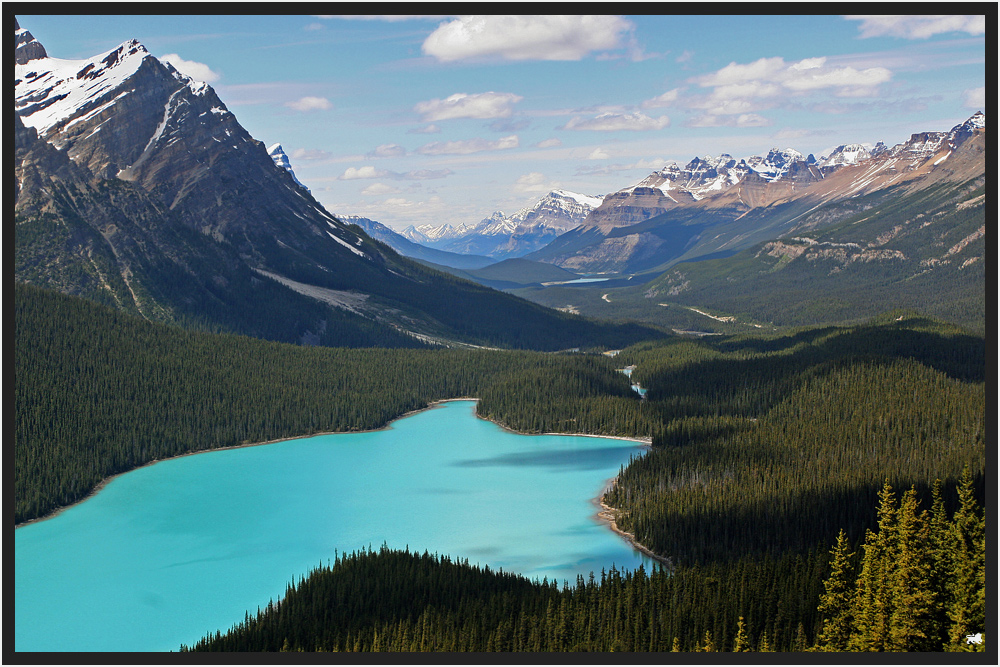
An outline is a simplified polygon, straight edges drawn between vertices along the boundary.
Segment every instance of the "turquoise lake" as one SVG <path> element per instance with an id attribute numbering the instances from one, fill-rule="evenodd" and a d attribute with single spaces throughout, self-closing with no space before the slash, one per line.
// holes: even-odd
<path id="1" fill-rule="evenodd" d="M 454 401 L 405 417 L 382 431 L 316 436 L 251 447 L 215 451 L 160 462 L 119 476 L 91 498 L 47 520 L 15 530 L 15 651 L 176 651 L 182 643 L 191 645 L 208 632 L 223 631 L 283 594 L 287 583 L 340 553 L 381 546 L 447 555 L 534 578 L 575 582 L 576 576 L 611 568 L 631 569 L 652 564 L 596 518 L 595 500 L 609 479 L 643 449 L 634 441 L 578 436 L 531 436 L 515 434 L 474 416 L 475 401 Z"/>

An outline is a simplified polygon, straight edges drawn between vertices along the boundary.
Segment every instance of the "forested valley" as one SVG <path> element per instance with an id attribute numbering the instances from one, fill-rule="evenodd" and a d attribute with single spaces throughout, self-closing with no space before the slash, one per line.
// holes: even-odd
<path id="1" fill-rule="evenodd" d="M 308 348 L 154 324 L 75 298 L 18 284 L 15 294 L 15 523 L 38 518 L 85 496 L 107 477 L 155 460 L 206 449 L 326 432 L 379 428 L 400 415 L 446 397 L 478 396 L 478 415 L 521 432 L 572 432 L 652 438 L 652 450 L 625 466 L 603 500 L 614 509 L 617 525 L 673 565 L 654 572 L 602 572 L 563 587 L 469 565 L 459 553 L 442 556 L 381 550 L 328 556 L 335 561 L 290 586 L 285 600 L 268 604 L 229 633 L 213 633 L 191 648 L 214 650 L 728 651 L 733 650 L 984 650 L 964 637 L 985 630 L 985 593 L 986 351 L 983 337 L 908 313 L 894 313 L 858 326 L 810 328 L 757 336 L 675 337 L 633 345 L 616 356 L 480 350 L 413 350 Z M 621 367 L 634 366 L 632 379 L 648 390 L 645 399 L 633 392 Z"/>

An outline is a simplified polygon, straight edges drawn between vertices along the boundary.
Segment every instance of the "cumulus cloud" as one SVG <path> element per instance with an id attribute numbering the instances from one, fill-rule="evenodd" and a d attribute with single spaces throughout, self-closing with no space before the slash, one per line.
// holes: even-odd
<path id="1" fill-rule="evenodd" d="M 214 83 L 220 79 L 221 75 L 214 71 L 207 65 L 198 62 L 186 60 L 182 58 L 176 53 L 162 55 L 159 59 L 169 63 L 180 72 L 196 80 L 208 83 Z"/>
<path id="2" fill-rule="evenodd" d="M 632 31 L 634 27 L 632 23 L 618 16 L 522 16 L 480 15 L 476 16 L 463 16 L 440 25 L 424 42 L 422 48 L 424 53 L 441 61 L 452 61 L 473 58 L 496 57 L 508 60 L 580 60 L 591 52 L 618 48 L 622 43 L 624 35 Z"/>
<path id="3" fill-rule="evenodd" d="M 541 148 L 547 148 L 558 147 L 562 145 L 562 141 L 557 138 L 550 138 L 541 141 L 536 144 L 536 147 Z"/>
<path id="4" fill-rule="evenodd" d="M 601 114 L 593 118 L 585 119 L 574 117 L 564 125 L 562 129 L 569 130 L 610 131 L 642 131 L 659 130 L 669 125 L 669 119 L 666 115 L 655 119 L 639 112 L 629 113 L 609 113 Z"/>
<path id="5" fill-rule="evenodd" d="M 597 147 L 588 155 L 587 160 L 597 160 L 608 159 L 610 156 L 602 147 Z"/>
<path id="6" fill-rule="evenodd" d="M 491 91 L 485 93 L 475 94 L 457 93 L 444 99 L 434 99 L 416 104 L 414 110 L 422 115 L 422 120 L 429 122 L 449 119 L 464 118 L 485 119 L 509 117 L 512 113 L 512 105 L 522 100 L 521 96 L 511 93 L 499 93 Z"/>
<path id="7" fill-rule="evenodd" d="M 433 142 L 417 149 L 417 152 L 426 155 L 461 155 L 487 151 L 511 149 L 519 146 L 519 138 L 515 134 L 493 141 L 480 138 L 442 142 Z"/>
<path id="8" fill-rule="evenodd" d="M 641 103 L 641 108 L 645 109 L 667 107 L 671 106 L 678 100 L 680 89 L 676 88 L 664 93 L 656 97 Z"/>
<path id="9" fill-rule="evenodd" d="M 925 39 L 937 34 L 953 32 L 963 32 L 973 35 L 984 35 L 986 30 L 986 15 L 846 15 L 844 19 L 860 21 L 859 29 L 861 38 L 887 36 L 914 39 Z"/>
<path id="10" fill-rule="evenodd" d="M 883 67 L 872 67 L 860 69 L 850 66 L 829 64 L 826 57 L 808 58 L 790 63 L 779 57 L 759 59 L 749 63 L 732 63 L 713 73 L 693 79 L 700 87 L 711 89 L 706 95 L 696 96 L 684 101 L 689 108 L 702 110 L 705 115 L 692 121 L 689 125 L 723 124 L 729 126 L 759 126 L 765 121 L 754 112 L 779 105 L 791 98 L 814 94 L 831 94 L 836 97 L 873 97 L 878 95 L 880 85 L 890 80 L 893 73 Z M 721 121 L 715 116 L 741 116 L 743 120 Z"/>
<path id="11" fill-rule="evenodd" d="M 318 110 L 327 110 L 333 107 L 332 103 L 327 99 L 323 97 L 305 96 L 297 100 L 285 102 L 285 106 L 301 112 L 306 112 Z"/>
<path id="12" fill-rule="evenodd" d="M 980 87 L 964 91 L 964 106 L 968 108 L 974 108 L 978 110 L 983 110 L 986 106 L 986 92 L 985 87 Z"/>
<path id="13" fill-rule="evenodd" d="M 406 132 L 409 134 L 436 134 L 441 132 L 441 128 L 437 125 L 432 123 L 424 127 L 411 129 Z"/>
<path id="14" fill-rule="evenodd" d="M 397 188 L 381 183 L 374 183 L 361 190 L 361 195 L 372 196 L 378 196 L 390 194 L 396 194 L 401 191 Z"/>
<path id="15" fill-rule="evenodd" d="M 553 186 L 541 172 L 531 172 L 518 177 L 512 189 L 516 192 L 548 192 L 552 190 Z"/>
<path id="16" fill-rule="evenodd" d="M 381 158 L 390 157 L 401 157 L 406 155 L 406 149 L 398 144 L 393 143 L 378 145 L 374 150 L 367 153 L 367 157 Z"/>
<path id="17" fill-rule="evenodd" d="M 343 174 L 337 178 L 340 180 L 347 180 L 368 179 L 383 178 L 389 176 L 389 172 L 385 170 L 381 170 L 369 165 L 358 168 L 352 167 L 347 168 Z"/>

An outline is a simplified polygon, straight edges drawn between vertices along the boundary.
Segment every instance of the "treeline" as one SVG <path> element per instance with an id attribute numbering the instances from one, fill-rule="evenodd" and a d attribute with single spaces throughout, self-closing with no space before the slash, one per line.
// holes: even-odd
<path id="1" fill-rule="evenodd" d="M 313 348 L 269 342 L 233 335 L 195 332 L 149 322 L 87 301 L 20 284 L 15 291 L 15 523 L 20 523 L 81 499 L 105 478 L 155 460 L 190 452 L 324 432 L 377 429 L 403 414 L 440 399 L 516 392 L 524 401 L 495 408 L 507 426 L 522 430 L 536 430 L 531 407 L 545 403 L 547 393 L 584 397 L 614 392 L 621 402 L 636 402 L 625 377 L 615 372 L 613 361 L 599 355 L 566 355 L 513 351 L 346 349 Z"/>
<path id="2" fill-rule="evenodd" d="M 985 647 L 966 638 L 985 629 L 985 517 L 973 498 L 971 476 L 966 476 L 958 489 L 959 509 L 949 519 L 937 484 L 931 509 L 919 510 L 915 492 L 908 491 L 896 507 L 890 486 L 883 487 L 878 530 L 868 533 L 859 566 L 842 532 L 830 558 L 822 548 L 779 557 L 741 558 L 733 563 L 679 568 L 675 571 L 605 571 L 560 588 L 555 582 L 540 582 L 441 556 L 383 549 L 341 556 L 289 586 L 282 600 L 272 601 L 227 632 L 210 634 L 182 651 L 500 651 L 557 652 L 561 651 L 698 652 L 725 651 L 982 651 Z"/>

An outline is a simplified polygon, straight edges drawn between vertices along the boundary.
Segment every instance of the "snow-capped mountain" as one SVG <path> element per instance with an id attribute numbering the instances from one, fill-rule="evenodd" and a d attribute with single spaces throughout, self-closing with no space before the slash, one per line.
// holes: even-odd
<path id="1" fill-rule="evenodd" d="M 983 170 L 982 147 L 986 116 L 980 112 L 946 132 L 936 131 L 917 133 L 890 148 L 881 142 L 873 146 L 858 143 L 841 145 L 819 159 L 790 148 L 772 149 L 765 154 L 736 159 L 729 155 L 695 158 L 682 168 L 673 162 L 630 186 L 608 195 L 578 228 L 556 239 L 549 246 L 527 256 L 531 259 L 550 262 L 578 272 L 616 271 L 629 266 L 652 266 L 696 251 L 700 242 L 713 252 L 742 247 L 767 234 L 779 234 L 786 223 L 823 203 L 861 195 L 904 183 L 918 188 L 944 179 L 974 178 Z M 708 225 L 741 221 L 724 232 L 701 237 Z M 628 227 L 649 221 L 639 232 L 628 233 Z M 652 232 L 655 218 L 658 231 Z"/>
<path id="2" fill-rule="evenodd" d="M 842 166 L 856 164 L 871 157 L 873 152 L 874 148 L 868 145 L 855 143 L 851 144 L 840 145 L 836 148 L 827 156 L 821 157 L 817 162 L 817 166 L 824 172 L 832 171 Z M 885 144 L 881 144 L 883 149 Z"/>
<path id="3" fill-rule="evenodd" d="M 533 205 L 521 209 L 509 216 L 498 210 L 477 224 L 408 226 L 401 234 L 408 239 L 426 246 L 460 254 L 483 255 L 499 259 L 519 257 L 542 247 L 557 236 L 578 226 L 602 201 L 602 197 L 554 189 Z"/>
<path id="4" fill-rule="evenodd" d="M 307 192 L 311 192 L 308 187 L 301 183 L 294 173 L 289 159 L 287 155 L 284 151 L 280 143 L 276 143 L 268 148 L 268 154 L 277 166 L 287 171 L 298 185 L 304 188 Z"/>
<path id="5" fill-rule="evenodd" d="M 533 304 L 429 271 L 372 240 L 362 229 L 331 216 L 241 125 L 210 86 L 189 77 L 151 55 L 136 39 L 92 58 L 73 60 L 55 58 L 15 22 L 15 279 L 99 300 L 151 319 L 182 323 L 290 342 L 332 345 L 420 345 L 423 340 L 560 349 L 595 331 L 589 324 L 578 325 Z M 529 344 L 524 330 L 540 332 Z M 480 323 L 477 313 L 490 313 Z"/>

